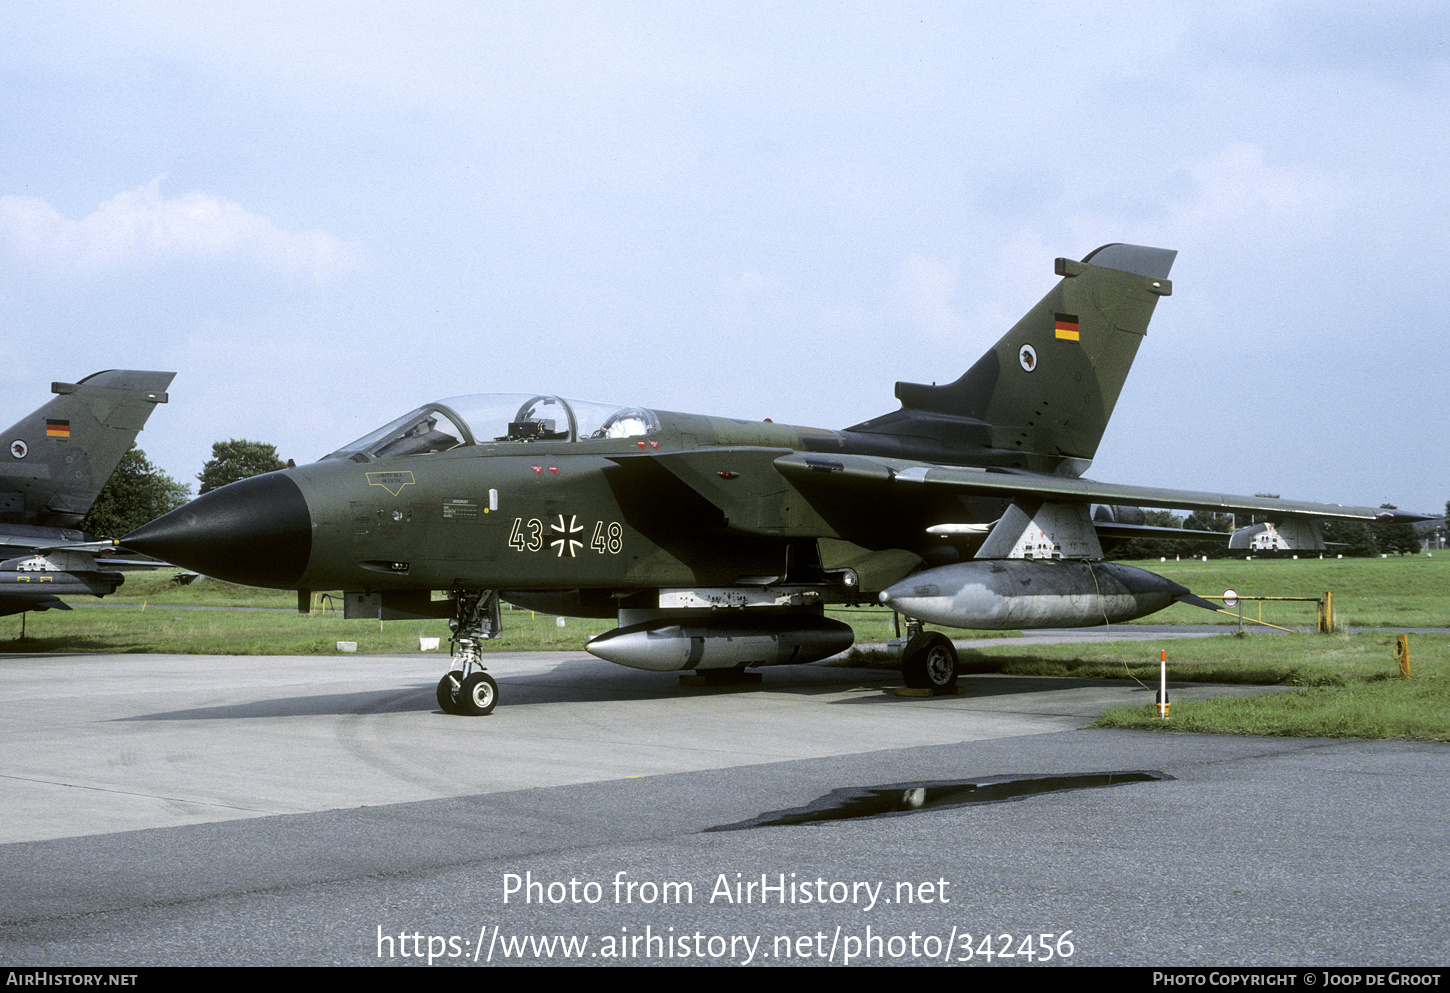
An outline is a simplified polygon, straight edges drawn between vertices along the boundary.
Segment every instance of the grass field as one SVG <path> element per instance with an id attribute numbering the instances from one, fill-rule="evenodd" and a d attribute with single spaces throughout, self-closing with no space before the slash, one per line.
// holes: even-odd
<path id="1" fill-rule="evenodd" d="M 1296 686 L 1300 692 L 1249 698 L 1175 703 L 1165 723 L 1151 707 L 1123 708 L 1104 714 L 1097 726 L 1208 732 L 1450 740 L 1450 634 L 1411 635 L 1412 680 L 1399 679 L 1389 633 L 1276 635 L 1261 630 L 1240 638 L 1231 633 L 1237 619 L 1220 616 L 1226 635 L 1212 638 L 1048 646 L 1015 645 L 1008 631 L 999 646 L 962 652 L 963 672 L 1087 678 L 1129 678 L 1156 685 L 1159 650 L 1167 649 L 1172 681 Z M 419 651 L 419 638 L 439 638 L 441 655 L 449 651 L 447 622 L 344 620 L 337 608 L 306 616 L 295 611 L 295 593 L 238 587 L 212 581 L 177 587 L 166 572 L 131 574 L 121 591 L 103 601 L 73 598 L 74 609 L 0 619 L 0 653 L 75 652 L 215 654 L 338 654 L 337 642 L 355 642 L 360 653 L 393 654 Z M 1450 627 L 1450 552 L 1434 557 L 1356 560 L 1235 560 L 1132 563 L 1173 578 L 1199 594 L 1216 594 L 1231 586 L 1243 595 L 1317 597 L 1332 590 L 1340 623 L 1361 627 Z M 615 627 L 612 620 L 563 619 L 521 610 L 504 611 L 504 637 L 485 644 L 491 650 L 580 650 L 587 639 Z M 896 633 L 889 610 L 861 607 L 832 613 L 856 629 L 858 644 L 884 643 Z M 1312 628 L 1315 604 L 1267 603 L 1263 618 L 1286 627 Z M 1215 614 L 1177 604 L 1143 623 L 1214 624 Z M 900 664 L 894 654 L 868 652 L 856 660 L 890 666 Z M 1258 616 L 1258 604 L 1249 604 L 1245 616 Z M 984 632 L 951 632 L 961 638 Z"/>
<path id="2" fill-rule="evenodd" d="M 336 609 L 313 616 L 296 614 L 293 592 L 261 590 L 205 580 L 189 586 L 173 585 L 170 572 L 131 573 L 117 594 L 102 600 L 71 598 L 72 611 L 52 611 L 0 619 L 0 651 L 85 651 L 228 654 L 298 654 L 335 652 L 337 641 L 357 642 L 359 653 L 393 653 L 417 650 L 419 636 L 448 638 L 444 621 L 408 622 L 344 621 Z M 1243 595 L 1317 597 L 1332 590 L 1340 623 L 1360 627 L 1450 627 L 1450 553 L 1384 559 L 1229 560 L 1131 563 L 1172 578 L 1200 594 L 1218 594 L 1231 587 Z M 489 643 L 488 648 L 511 650 L 579 650 L 588 638 L 613 628 L 613 621 L 567 618 L 561 628 L 553 616 L 505 610 L 503 638 Z M 1314 603 L 1246 602 L 1244 615 L 1287 627 L 1313 628 L 1316 610 Z M 882 608 L 858 608 L 831 612 L 855 628 L 859 644 L 881 643 L 894 636 L 891 612 Z M 1176 605 L 1142 620 L 1154 624 L 1236 624 L 1235 618 L 1184 605 Z M 18 640 L 23 623 L 27 638 Z"/>
<path id="3" fill-rule="evenodd" d="M 191 586 L 173 586 L 168 573 L 130 575 L 120 592 L 102 601 L 70 600 L 74 610 L 32 613 L 24 620 L 26 639 L 18 640 L 22 620 L 17 616 L 5 618 L 0 640 L 0 653 L 45 651 L 241 655 L 338 654 L 337 642 L 353 642 L 362 654 L 395 654 L 419 651 L 420 638 L 439 638 L 441 653 L 448 654 L 450 630 L 445 620 L 411 621 L 344 620 L 338 601 L 314 614 L 297 614 L 295 592 L 252 589 L 204 579 Z M 580 650 L 588 638 L 615 627 L 614 621 L 564 618 L 562 628 L 554 616 L 506 609 L 503 616 L 505 637 L 484 643 L 485 650 Z"/>
<path id="4" fill-rule="evenodd" d="M 1241 559 L 1168 561 L 1148 560 L 1128 563 L 1170 578 L 1202 596 L 1216 596 L 1231 588 L 1245 596 L 1319 597 L 1332 591 L 1338 623 L 1355 627 L 1450 627 L 1450 551 L 1442 551 L 1432 557 L 1424 554 L 1384 559 Z M 1312 628 L 1316 618 L 1315 603 L 1248 602 L 1244 606 L 1245 621 L 1262 616 L 1263 620 L 1285 627 Z M 1177 603 L 1136 623 L 1163 624 L 1237 624 L 1236 618 Z"/>
<path id="5" fill-rule="evenodd" d="M 1030 645 L 1006 641 L 988 648 L 963 650 L 959 656 L 964 679 L 979 674 L 1050 677 L 1130 679 L 1157 690 L 1160 652 L 1166 652 L 1169 684 L 1186 682 L 1298 687 L 1296 692 L 1173 703 L 1166 722 L 1151 704 L 1107 710 L 1092 726 L 1149 730 L 1324 737 L 1400 738 L 1450 742 L 1450 634 L 1410 634 L 1411 679 L 1402 679 L 1394 651 L 1395 635 L 1383 632 L 1284 635 L 1262 632 L 1197 638 L 1054 645 Z M 890 667 L 899 664 L 892 656 L 867 649 L 857 654 L 854 664 Z"/>
<path id="6" fill-rule="evenodd" d="M 1103 714 L 1093 726 L 1152 730 L 1322 737 L 1392 738 L 1450 741 L 1450 634 L 1410 634 L 1411 679 L 1401 678 L 1391 635 L 1367 632 L 1354 635 L 1234 636 L 1173 642 L 1168 650 L 1170 680 L 1190 679 L 1218 683 L 1240 682 L 1304 687 L 1294 693 L 1173 703 L 1166 722 L 1152 706 L 1116 708 Z M 1156 686 L 1157 668 L 1152 659 L 1110 661 L 1108 651 L 1093 657 L 1080 651 L 1051 659 L 1016 660 L 1008 665 L 1062 667 L 1068 672 L 1097 669 L 1108 676 L 1116 665 L 1150 686 Z"/>

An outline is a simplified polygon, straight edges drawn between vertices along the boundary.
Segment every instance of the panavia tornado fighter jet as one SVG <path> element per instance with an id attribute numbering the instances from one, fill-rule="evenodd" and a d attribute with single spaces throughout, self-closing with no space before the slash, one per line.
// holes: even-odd
<path id="1" fill-rule="evenodd" d="M 353 617 L 451 617 L 455 646 L 452 668 L 438 683 L 438 702 L 448 713 L 487 714 L 497 702 L 497 683 L 483 670 L 479 642 L 499 635 L 499 599 L 530 609 L 583 617 L 617 617 L 619 626 L 586 645 L 597 657 L 650 671 L 721 670 L 822 660 L 851 646 L 853 631 L 824 613 L 825 606 L 881 602 L 914 620 L 961 628 L 1013 629 L 1089 625 L 1141 617 L 1193 595 L 1180 585 L 1141 569 L 1104 562 L 1103 541 L 1160 530 L 1132 527 L 1132 509 L 1144 506 L 1249 512 L 1268 517 L 1304 548 L 1323 548 L 1316 519 L 1423 519 L 1379 510 L 1106 484 L 1083 480 L 1159 298 L 1169 295 L 1173 251 L 1112 243 L 1078 261 L 1056 260 L 1057 285 L 957 381 L 941 386 L 897 383 L 901 409 L 839 431 L 568 400 L 541 394 L 459 396 L 426 404 L 318 461 L 232 483 L 125 536 L 125 546 L 230 582 L 300 591 L 343 590 Z M 903 672 L 909 684 L 945 689 L 957 680 L 957 655 L 944 635 L 921 633 L 908 642 Z"/>

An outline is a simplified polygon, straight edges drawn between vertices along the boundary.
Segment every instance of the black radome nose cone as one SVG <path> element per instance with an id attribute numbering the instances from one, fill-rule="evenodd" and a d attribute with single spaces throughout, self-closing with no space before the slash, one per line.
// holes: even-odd
<path id="1" fill-rule="evenodd" d="M 311 547 L 311 521 L 307 504 L 297 484 L 284 472 L 276 472 L 239 481 L 209 492 L 124 536 L 121 543 L 126 547 L 215 578 L 244 585 L 278 588 L 295 588 L 308 563 Z"/>

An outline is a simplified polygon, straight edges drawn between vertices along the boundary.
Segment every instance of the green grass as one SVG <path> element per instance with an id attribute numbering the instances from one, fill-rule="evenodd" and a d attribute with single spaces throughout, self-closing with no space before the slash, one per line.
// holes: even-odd
<path id="1" fill-rule="evenodd" d="M 252 589 L 209 580 L 189 586 L 174 586 L 166 573 L 131 574 L 120 592 L 102 601 L 71 597 L 72 610 L 31 613 L 24 619 L 25 640 L 18 638 L 22 623 L 19 615 L 0 619 L 0 652 L 81 652 L 246 655 L 338 654 L 337 642 L 355 642 L 360 654 L 395 654 L 419 651 L 419 637 L 439 637 L 441 654 L 448 653 L 450 632 L 445 620 L 411 621 L 344 620 L 339 606 L 314 615 L 297 614 L 295 592 Z M 615 627 L 614 621 L 566 618 L 561 628 L 554 616 L 507 609 L 503 612 L 504 638 L 484 642 L 484 650 L 580 650 L 587 639 Z"/>
<path id="2" fill-rule="evenodd" d="M 18 639 L 19 618 L 10 618 L 11 637 L 0 639 L 0 653 L 79 652 L 244 655 L 338 654 L 337 642 L 354 642 L 361 654 L 395 654 L 419 651 L 419 637 L 439 637 L 442 653 L 448 653 L 450 633 L 446 621 L 393 621 L 381 625 L 375 620 L 343 620 L 339 613 L 315 617 L 288 613 L 183 610 L 151 605 L 145 611 L 82 606 L 59 618 L 52 612 L 27 618 L 25 640 Z M 519 611 L 504 613 L 505 638 L 484 643 L 484 651 L 579 650 L 589 637 L 613 628 L 613 622 L 568 618 L 564 628 L 555 627 L 555 617 Z"/>
<path id="3" fill-rule="evenodd" d="M 1159 676 L 1159 651 L 1167 650 L 1169 682 L 1298 686 L 1297 692 L 1172 703 L 1169 720 L 1163 721 L 1153 705 L 1115 708 L 1104 713 L 1092 726 L 1163 731 L 1325 737 L 1396 738 L 1450 742 L 1450 634 L 1410 634 L 1411 679 L 1402 679 L 1393 653 L 1395 636 L 1378 633 L 1324 636 L 1311 634 L 1281 635 L 1264 634 L 1110 644 L 994 647 L 990 652 L 964 653 L 963 664 L 971 671 L 1030 676 L 1069 676 L 1081 678 L 1131 678 L 1156 689 Z"/>
<path id="4" fill-rule="evenodd" d="M 1310 688 L 1284 694 L 1171 703 L 1169 720 L 1162 720 L 1154 707 L 1122 707 L 1105 712 L 1092 726 L 1099 727 L 1182 732 L 1284 736 L 1450 741 L 1450 679 L 1421 676 L 1410 680 L 1397 679 L 1355 684 L 1341 688 Z"/>
<path id="5" fill-rule="evenodd" d="M 1115 708 L 1104 713 L 1092 726 L 1166 731 L 1293 736 L 1385 738 L 1450 741 L 1450 634 L 1410 634 L 1411 679 L 1402 679 L 1393 652 L 1395 637 L 1385 633 L 1279 635 L 1261 632 L 1196 638 L 1057 645 L 1004 644 L 960 652 L 961 671 L 966 679 L 975 674 L 1051 677 L 1133 679 L 1154 690 L 1158 685 L 1160 651 L 1166 651 L 1170 683 L 1202 683 L 1298 687 L 1297 692 L 1172 703 L 1169 721 L 1162 720 L 1153 704 Z M 849 664 L 887 669 L 900 667 L 897 654 L 869 648 L 853 651 Z"/>
<path id="6" fill-rule="evenodd" d="M 1335 611 L 1340 624 L 1355 627 L 1450 627 L 1450 552 L 1442 551 L 1431 556 L 1423 554 L 1385 559 L 1252 559 L 1191 560 L 1160 562 L 1156 560 L 1126 562 L 1175 580 L 1200 595 L 1220 595 L 1229 587 L 1246 596 L 1321 597 L 1326 591 L 1334 593 Z M 1316 617 L 1315 603 L 1244 602 L 1245 622 L 1260 615 L 1269 623 L 1292 628 L 1313 628 Z M 1155 624 L 1237 624 L 1237 619 L 1180 603 L 1134 623 Z"/>
<path id="7" fill-rule="evenodd" d="M 335 653 L 337 641 L 356 641 L 362 653 L 416 652 L 418 636 L 448 638 L 447 625 L 443 621 L 401 622 L 345 621 L 333 612 L 315 618 L 296 614 L 293 592 L 260 590 L 207 580 L 188 586 L 173 586 L 169 571 L 131 573 L 117 594 L 100 601 L 79 597 L 69 600 L 75 610 L 32 613 L 24 621 L 27 638 L 20 642 L 21 617 L 0 618 L 0 651 L 66 651 L 249 654 Z M 1246 595 L 1315 596 L 1332 589 L 1340 622 L 1357 626 L 1450 627 L 1450 554 L 1386 559 L 1229 560 L 1133 563 L 1179 581 L 1199 593 L 1220 593 L 1229 586 Z M 492 650 L 573 650 L 614 626 L 610 620 L 566 619 L 564 628 L 555 627 L 555 617 L 522 611 L 504 611 L 504 637 L 486 644 Z M 853 626 L 860 644 L 883 643 L 896 635 L 891 612 L 882 608 L 850 608 L 830 613 Z M 1234 619 L 1182 604 L 1142 619 L 1146 623 L 1234 625 Z M 1314 604 L 1266 604 L 1264 618 L 1283 626 L 1310 627 L 1314 622 Z M 174 610 L 182 607 L 271 608 L 276 612 Z M 1015 632 L 971 632 L 970 636 L 1013 636 Z M 146 605 L 144 610 L 117 609 L 116 604 Z M 1246 614 L 1256 618 L 1260 606 L 1250 603 Z"/>
<path id="8" fill-rule="evenodd" d="M 204 579 L 187 586 L 174 585 L 171 572 L 131 573 L 117 593 L 102 600 L 78 597 L 68 599 L 74 610 L 32 613 L 23 621 L 27 638 L 19 640 L 22 622 L 18 615 L 0 620 L 0 652 L 136 652 L 170 654 L 335 654 L 337 641 L 357 642 L 359 653 L 388 654 L 418 651 L 418 637 L 440 637 L 442 652 L 449 650 L 447 621 L 409 621 L 343 620 L 338 605 L 318 615 L 298 615 L 295 592 L 257 589 Z M 502 638 L 484 643 L 485 651 L 582 650 L 586 640 L 616 627 L 614 619 L 563 618 L 564 627 L 558 626 L 559 617 L 504 607 Z M 884 642 L 896 636 L 892 612 L 882 606 L 830 610 L 831 615 L 852 626 L 860 642 Z"/>
<path id="9" fill-rule="evenodd" d="M 1166 651 L 1170 680 L 1208 683 L 1301 686 L 1344 686 L 1398 676 L 1398 666 L 1393 657 L 1394 635 L 1370 632 L 1326 636 L 1311 634 L 1282 635 L 1259 632 L 1198 638 L 1055 645 L 1016 645 L 1008 643 L 985 650 L 965 651 L 960 655 L 963 671 L 1029 676 L 1057 676 L 1081 678 L 1124 678 L 1157 683 L 1160 653 Z M 1450 634 L 1411 634 L 1412 670 L 1418 659 L 1428 672 L 1438 674 L 1450 653 Z"/>
<path id="10" fill-rule="evenodd" d="M 1371 632 L 1348 636 L 1250 634 L 1194 639 L 1039 646 L 1011 642 L 962 653 L 963 672 L 1086 678 L 1129 678 L 1156 685 L 1160 648 L 1168 652 L 1170 681 L 1296 686 L 1297 692 L 1173 704 L 1169 721 L 1161 720 L 1151 705 L 1107 711 L 1094 726 L 1221 733 L 1450 740 L 1450 634 L 1411 634 L 1412 680 L 1399 680 L 1391 635 Z M 440 638 L 441 652 L 449 650 L 447 622 L 343 620 L 339 611 L 299 616 L 292 592 L 258 590 L 211 581 L 178 588 L 166 573 L 135 573 L 118 594 L 102 602 L 73 597 L 73 610 L 28 614 L 22 641 L 20 616 L 0 619 L 0 652 L 110 652 L 222 654 L 337 654 L 337 641 L 357 642 L 359 653 L 416 653 L 420 636 Z M 1450 627 L 1450 554 L 1380 560 L 1234 560 L 1137 563 L 1205 594 L 1231 586 L 1243 594 L 1315 596 L 1332 589 L 1341 621 L 1357 626 Z M 614 621 L 568 618 L 560 628 L 555 617 L 521 610 L 504 610 L 504 637 L 485 644 L 487 650 L 580 650 L 587 639 L 614 627 Z M 831 611 L 856 629 L 858 643 L 882 643 L 896 635 L 891 613 L 879 607 Z M 1304 628 L 1313 624 L 1313 604 L 1265 606 L 1266 619 Z M 1176 606 L 1144 620 L 1149 623 L 1202 623 L 1214 616 L 1200 609 Z M 899 667 L 895 652 L 856 651 L 850 663 Z M 981 636 L 983 632 L 951 632 L 958 636 Z"/>

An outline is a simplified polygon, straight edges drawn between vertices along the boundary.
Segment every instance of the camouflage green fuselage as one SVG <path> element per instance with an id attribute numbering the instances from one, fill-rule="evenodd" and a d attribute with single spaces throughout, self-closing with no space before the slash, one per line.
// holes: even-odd
<path id="1" fill-rule="evenodd" d="M 884 481 L 843 500 L 839 494 L 817 494 L 775 471 L 774 460 L 791 452 L 851 449 L 845 433 L 657 411 L 659 430 L 641 438 L 485 443 L 424 454 L 359 461 L 332 459 L 284 471 L 300 487 L 313 521 L 311 550 L 300 589 L 649 589 L 674 586 L 721 586 L 785 578 L 791 548 L 802 563 L 818 557 L 822 569 L 855 568 L 873 593 L 920 564 L 928 525 L 974 513 L 960 498 L 927 497 L 904 507 L 898 493 L 887 507 Z M 1000 514 L 1001 500 L 987 500 L 975 515 L 988 522 Z"/>

